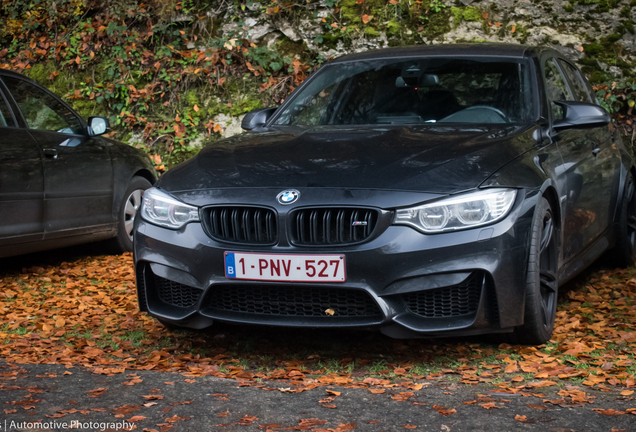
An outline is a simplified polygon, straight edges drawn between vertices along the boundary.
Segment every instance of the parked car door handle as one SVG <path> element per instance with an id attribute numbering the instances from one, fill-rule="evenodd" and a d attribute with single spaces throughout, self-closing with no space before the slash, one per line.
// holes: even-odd
<path id="1" fill-rule="evenodd" d="M 43 152 L 46 157 L 54 159 L 57 159 L 58 156 L 57 151 L 55 148 L 46 148 L 42 150 L 44 151 Z"/>

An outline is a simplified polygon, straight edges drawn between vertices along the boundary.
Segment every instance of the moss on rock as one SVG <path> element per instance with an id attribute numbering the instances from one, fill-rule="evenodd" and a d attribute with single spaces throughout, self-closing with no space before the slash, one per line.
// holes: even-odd
<path id="1" fill-rule="evenodd" d="M 297 42 L 293 41 L 287 37 L 283 37 L 281 40 L 276 43 L 276 51 L 277 51 L 284 56 L 297 59 L 303 63 L 309 62 L 311 58 L 311 53 L 309 50 L 305 41 L 301 41 Z"/>
<path id="2" fill-rule="evenodd" d="M 427 14 L 427 19 L 421 23 L 421 34 L 430 40 L 440 39 L 445 34 L 451 31 L 451 26 L 450 19 L 452 11 L 445 9 L 441 9 L 440 11 Z"/>
<path id="3" fill-rule="evenodd" d="M 455 28 L 463 21 L 482 21 L 482 13 L 480 9 L 476 7 L 470 6 L 464 7 L 452 7 L 451 12 L 453 17 Z"/>

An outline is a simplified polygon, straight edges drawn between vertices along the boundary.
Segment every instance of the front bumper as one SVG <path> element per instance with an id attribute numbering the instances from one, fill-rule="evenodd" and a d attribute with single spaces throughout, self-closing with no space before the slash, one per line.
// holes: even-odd
<path id="1" fill-rule="evenodd" d="M 378 328 L 391 337 L 443 336 L 506 332 L 523 323 L 524 300 L 529 232 L 537 195 L 520 191 L 511 213 L 499 223 L 475 229 L 426 236 L 407 226 L 390 226 L 366 243 L 350 246 L 322 248 L 294 246 L 284 239 L 273 246 L 247 246 L 217 242 L 206 234 L 200 223 L 189 223 L 178 231 L 161 228 L 137 218 L 134 251 L 140 309 L 162 320 L 186 327 L 203 328 L 217 321 L 277 326 Z M 224 255 L 225 251 L 298 254 L 345 254 L 347 282 L 334 284 L 248 281 L 225 278 Z M 320 312 L 328 309 L 335 311 L 333 315 Z"/>

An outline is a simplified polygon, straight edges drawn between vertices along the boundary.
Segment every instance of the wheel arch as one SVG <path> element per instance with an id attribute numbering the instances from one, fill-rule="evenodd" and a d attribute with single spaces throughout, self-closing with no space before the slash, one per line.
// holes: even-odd
<path id="1" fill-rule="evenodd" d="M 620 169 L 618 189 L 617 194 L 617 198 L 614 207 L 613 211 L 612 220 L 614 223 L 618 223 L 620 218 L 620 212 L 625 192 L 625 185 L 627 180 L 627 176 L 631 174 L 635 180 L 636 178 L 636 166 L 634 165 L 629 166 L 622 164 Z"/>
<path id="2" fill-rule="evenodd" d="M 156 178 L 152 173 L 145 169 L 141 169 L 134 173 L 130 180 L 135 177 L 140 177 L 144 178 L 150 182 L 152 184 L 156 183 Z"/>
<path id="3" fill-rule="evenodd" d="M 557 222 L 557 227 L 560 231 L 562 224 L 562 215 L 563 213 L 559 201 L 558 194 L 554 186 L 550 182 L 542 187 L 541 196 L 546 198 L 555 214 L 555 219 Z"/>

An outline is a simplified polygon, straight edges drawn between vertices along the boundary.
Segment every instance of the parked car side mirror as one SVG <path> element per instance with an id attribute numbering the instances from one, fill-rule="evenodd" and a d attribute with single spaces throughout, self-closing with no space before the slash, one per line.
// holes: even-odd
<path id="1" fill-rule="evenodd" d="M 569 101 L 553 101 L 564 109 L 564 118 L 556 121 L 553 125 L 553 129 L 582 128 L 590 128 L 604 126 L 610 123 L 611 119 L 608 113 L 601 107 L 592 103 Z"/>
<path id="2" fill-rule="evenodd" d="M 253 110 L 247 113 L 244 117 L 241 124 L 242 129 L 247 130 L 251 130 L 260 127 L 264 126 L 271 117 L 277 108 L 275 107 L 271 107 L 267 108 L 262 108 Z"/>
<path id="3" fill-rule="evenodd" d="M 109 120 L 106 118 L 97 116 L 93 116 L 88 118 L 87 127 L 88 125 L 88 136 L 97 136 L 102 135 L 110 131 L 110 127 Z"/>

